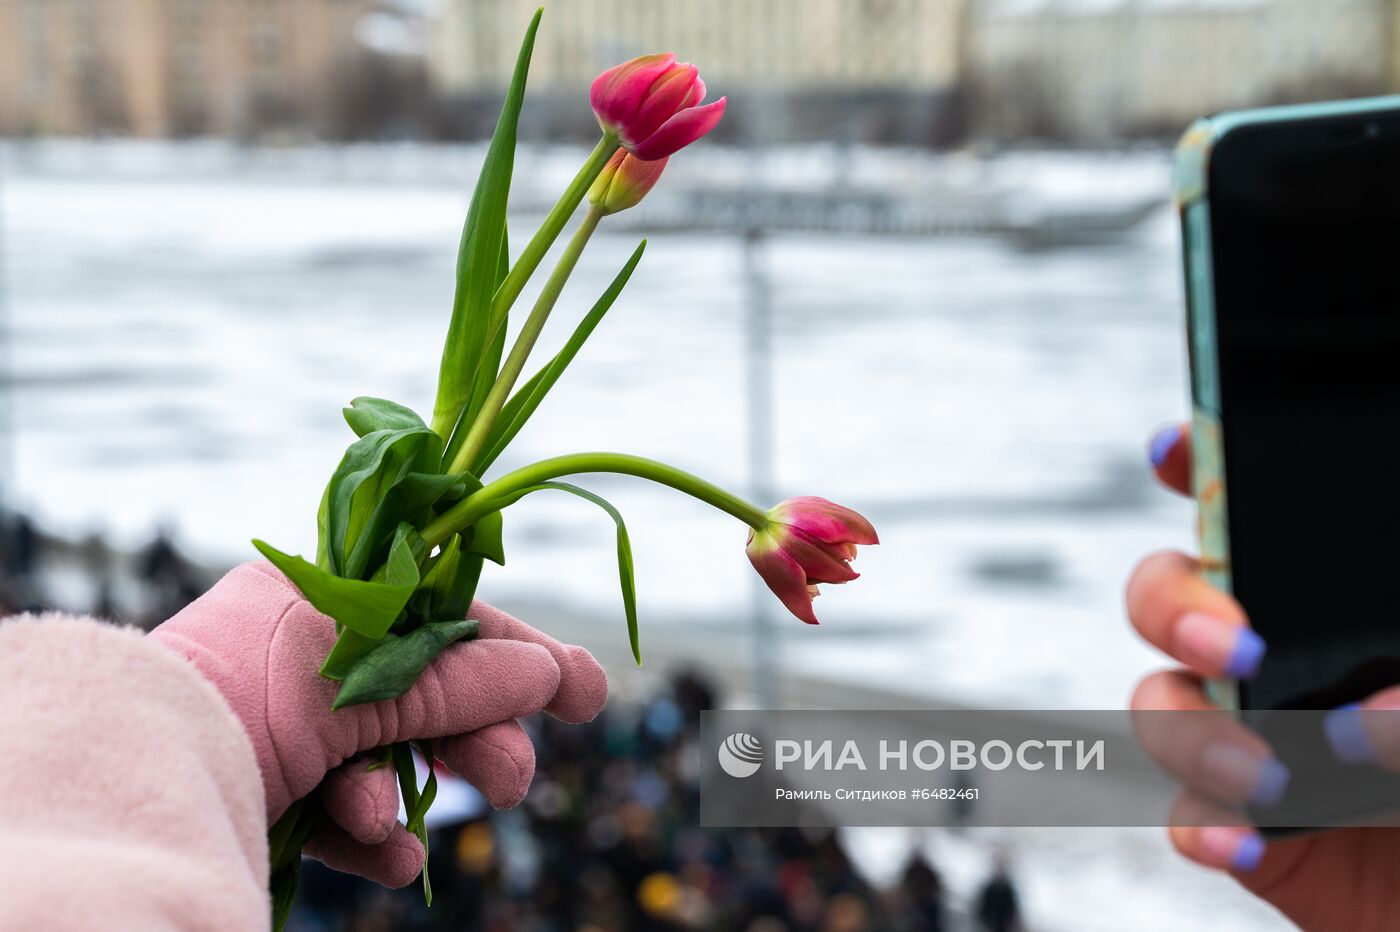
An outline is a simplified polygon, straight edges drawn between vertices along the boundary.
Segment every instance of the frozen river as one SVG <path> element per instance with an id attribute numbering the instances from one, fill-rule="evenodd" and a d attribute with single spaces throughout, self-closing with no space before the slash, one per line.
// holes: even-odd
<path id="1" fill-rule="evenodd" d="M 1147 436 L 1186 409 L 1175 230 L 1167 207 L 1112 245 L 1029 252 L 999 238 L 773 237 L 764 256 L 775 312 L 776 462 L 779 495 L 822 494 L 868 513 L 885 543 L 860 554 L 861 581 L 827 589 L 817 607 L 825 624 L 812 629 L 774 611 L 784 663 L 809 673 L 985 707 L 1121 707 L 1138 675 L 1161 660 L 1132 640 L 1122 616 L 1120 588 L 1133 563 L 1150 548 L 1191 545 L 1192 508 L 1153 486 L 1143 462 Z M 155 151 L 81 147 L 56 154 L 7 152 L 0 184 L 11 376 L 6 399 L 13 428 L 0 485 L 13 501 L 70 534 L 100 529 L 137 544 L 162 522 L 205 560 L 231 562 L 252 557 L 251 536 L 310 552 L 321 487 L 350 437 L 338 408 L 358 393 L 429 407 L 451 295 L 451 269 L 475 154 L 297 153 L 260 167 L 200 146 Z M 740 490 L 745 486 L 742 243 L 733 235 L 661 234 L 592 342 L 498 468 L 577 449 L 621 449 L 671 461 Z M 1042 929 L 1270 928 L 1267 913 L 1224 881 L 1176 861 L 1159 830 L 1041 831 L 944 837 L 936 853 L 956 891 L 971 887 L 997 843 L 1016 848 L 1028 907 Z M 635 547 L 644 645 L 681 625 L 711 631 L 717 649 L 746 649 L 751 586 L 742 528 L 669 493 L 606 477 L 587 483 L 612 498 L 628 516 Z M 511 511 L 507 526 L 508 567 L 491 570 L 483 594 L 501 604 L 550 602 L 606 620 L 584 642 L 616 651 L 624 641 L 609 521 L 573 499 L 541 497 Z M 1168 189 L 1165 154 L 1023 157 L 993 166 L 1027 201 Z M 609 233 L 605 224 L 566 292 L 543 343 L 555 346 L 635 246 L 636 233 Z M 917 157 L 863 153 L 860 171 L 905 184 Z M 898 833 L 852 833 L 866 867 L 895 857 Z M 786 158 L 764 166 L 789 184 L 830 170 L 829 159 Z M 553 183 L 569 174 L 575 154 L 524 154 Z M 513 240 L 521 243 L 534 224 L 520 216 Z M 965 175 L 969 167 L 951 159 L 936 170 Z"/>
<path id="2" fill-rule="evenodd" d="M 1152 486 L 1142 460 L 1147 435 L 1185 410 L 1175 234 L 1168 208 L 1114 245 L 1028 252 L 1003 239 L 781 235 L 765 253 L 775 312 L 776 463 L 778 495 L 820 494 L 863 510 L 876 523 L 885 544 L 861 553 L 859 583 L 823 595 L 820 629 L 781 619 L 783 660 L 806 669 L 981 705 L 1118 707 L 1152 656 L 1128 637 L 1120 606 L 1120 585 L 1133 562 L 1151 547 L 1190 545 L 1191 509 Z M 451 294 L 451 268 L 462 215 L 472 154 L 424 182 L 372 153 L 305 155 L 294 172 L 211 170 L 201 149 L 167 151 L 135 167 L 101 148 L 63 158 L 10 156 L 0 195 L 11 341 L 9 496 L 72 533 L 99 528 L 137 542 L 163 521 L 204 558 L 229 562 L 250 556 L 253 535 L 292 551 L 312 549 L 320 489 L 350 436 L 338 408 L 358 393 L 429 407 Z M 498 468 L 577 449 L 623 449 L 674 462 L 735 488 L 745 487 L 742 241 L 723 234 L 656 234 L 628 290 L 568 375 Z M 591 483 L 621 505 L 633 532 L 644 637 L 662 637 L 667 624 L 700 624 L 742 639 L 750 601 L 742 528 L 670 493 L 605 476 Z M 510 512 L 507 568 L 490 574 L 485 593 L 506 604 L 521 593 L 618 620 L 596 636 L 622 639 L 609 522 L 584 504 L 542 497 Z M 1031 196 L 1120 180 L 1167 189 L 1165 156 L 1023 158 L 1015 169 Z M 625 259 L 637 236 L 601 228 L 543 338 L 555 345 Z M 573 163 L 557 154 L 534 158 L 553 177 Z M 518 217 L 516 243 L 534 226 Z"/>

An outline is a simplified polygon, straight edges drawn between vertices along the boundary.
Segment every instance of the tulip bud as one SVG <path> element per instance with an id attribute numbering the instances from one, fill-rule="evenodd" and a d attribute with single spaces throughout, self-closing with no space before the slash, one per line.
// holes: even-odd
<path id="1" fill-rule="evenodd" d="M 818 497 L 798 497 L 782 502 L 768 512 L 769 524 L 765 529 L 751 531 L 746 551 L 752 564 L 768 586 L 795 616 L 811 625 L 818 623 L 812 608 L 812 600 L 818 594 L 816 583 L 840 584 L 859 577 L 848 565 L 856 554 L 856 545 L 878 545 L 878 536 L 869 521 L 854 511 Z"/>
<path id="2" fill-rule="evenodd" d="M 668 159 L 664 157 L 653 161 L 643 161 L 620 148 L 611 158 L 588 192 L 588 201 L 604 215 L 615 213 L 636 206 L 659 180 Z"/>
<path id="3" fill-rule="evenodd" d="M 666 157 L 697 140 L 710 131 L 723 116 L 728 98 L 722 98 L 708 105 L 697 106 L 705 94 L 705 85 L 694 66 L 677 62 L 673 53 L 638 57 L 601 73 L 591 85 L 590 102 L 600 125 L 605 131 L 616 133 L 623 146 L 640 160 L 651 161 Z"/>

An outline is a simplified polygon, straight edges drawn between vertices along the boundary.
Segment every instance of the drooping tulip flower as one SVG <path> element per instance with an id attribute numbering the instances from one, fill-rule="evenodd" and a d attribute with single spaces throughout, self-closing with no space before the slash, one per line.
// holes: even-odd
<path id="1" fill-rule="evenodd" d="M 590 188 L 587 196 L 590 203 L 605 215 L 615 213 L 636 206 L 658 181 L 669 157 L 648 161 L 639 159 L 624 149 L 618 149 Z"/>
<path id="2" fill-rule="evenodd" d="M 649 161 L 664 158 L 704 136 L 719 122 L 725 110 L 727 97 L 699 107 L 707 91 L 697 69 L 688 63 L 678 63 L 674 54 L 665 53 L 638 57 L 601 73 L 591 85 L 590 102 L 603 131 L 616 133 L 624 147 L 639 159 Z"/>
<path id="3" fill-rule="evenodd" d="M 797 497 L 783 502 L 768 511 L 769 526 L 762 530 L 751 530 L 746 550 L 752 564 L 768 586 L 795 616 L 810 624 L 818 624 L 811 601 L 818 594 L 817 583 L 844 583 L 859 577 L 848 565 L 856 555 L 856 545 L 878 545 L 878 536 L 869 521 L 855 511 L 817 497 Z"/>

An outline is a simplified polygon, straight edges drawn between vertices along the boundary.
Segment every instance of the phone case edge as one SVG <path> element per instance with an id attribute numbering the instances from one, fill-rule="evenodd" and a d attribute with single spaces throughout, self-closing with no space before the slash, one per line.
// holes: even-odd
<path id="1" fill-rule="evenodd" d="M 1180 213 L 1187 312 L 1187 336 L 1191 394 L 1192 486 L 1198 509 L 1197 530 L 1202 578 L 1228 593 L 1231 588 L 1223 444 L 1220 419 L 1208 189 L 1209 159 L 1222 134 L 1213 120 L 1198 120 L 1187 131 L 1176 148 L 1174 170 L 1174 197 Z M 1239 709 L 1239 691 L 1234 680 L 1212 679 L 1205 686 L 1212 701 L 1224 708 Z"/>
<path id="2" fill-rule="evenodd" d="M 1187 129 L 1175 150 L 1173 172 L 1174 197 L 1181 218 L 1191 388 L 1192 482 L 1198 509 L 1197 530 L 1203 579 L 1224 591 L 1232 592 L 1224 450 L 1221 420 L 1208 179 L 1211 155 L 1224 137 L 1235 130 L 1249 126 L 1329 117 L 1352 116 L 1400 109 L 1400 94 L 1377 97 L 1232 111 L 1196 121 Z M 1234 680 L 1217 679 L 1206 682 L 1208 696 L 1223 708 L 1239 710 L 1239 686 Z"/>

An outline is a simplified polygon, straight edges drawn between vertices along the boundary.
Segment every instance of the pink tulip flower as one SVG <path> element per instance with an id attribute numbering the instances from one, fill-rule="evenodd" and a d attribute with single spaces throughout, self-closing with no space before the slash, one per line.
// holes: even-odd
<path id="1" fill-rule="evenodd" d="M 768 586 L 795 616 L 810 624 L 818 624 L 811 601 L 818 593 L 816 583 L 840 584 L 859 577 L 848 565 L 856 555 L 856 545 L 878 545 L 878 536 L 869 521 L 855 511 L 817 497 L 797 497 L 781 503 L 768 511 L 770 523 L 767 529 L 751 531 L 746 550 L 752 564 Z"/>
<path id="2" fill-rule="evenodd" d="M 587 196 L 590 203 L 605 215 L 614 213 L 636 206 L 658 181 L 667 162 L 667 157 L 645 162 L 624 150 L 618 148 L 590 189 Z"/>
<path id="3" fill-rule="evenodd" d="M 651 161 L 666 157 L 701 138 L 719 122 L 725 110 L 727 97 L 703 106 L 697 106 L 707 92 L 696 68 L 688 63 L 678 63 L 674 54 L 665 53 L 638 57 L 601 73 L 591 85 L 590 102 L 600 125 L 607 132 L 616 133 L 623 146 L 640 160 Z"/>

